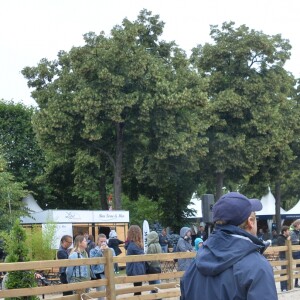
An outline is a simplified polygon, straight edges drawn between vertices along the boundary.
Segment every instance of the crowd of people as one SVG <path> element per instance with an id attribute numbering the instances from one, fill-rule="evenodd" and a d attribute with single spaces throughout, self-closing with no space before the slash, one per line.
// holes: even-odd
<path id="1" fill-rule="evenodd" d="M 166 228 L 162 229 L 160 233 L 154 231 L 148 232 L 146 252 L 144 247 L 142 230 L 137 224 L 129 227 L 126 241 L 119 240 L 116 230 L 111 229 L 108 237 L 102 233 L 97 236 L 96 243 L 93 236 L 86 233 L 77 235 L 74 239 L 69 235 L 62 236 L 57 254 L 57 259 L 77 259 L 103 257 L 105 251 L 111 251 L 113 256 L 119 256 L 122 252 L 120 247 L 123 243 L 127 256 L 136 255 L 168 253 L 171 246 L 175 252 L 196 252 L 196 258 L 178 258 L 178 271 L 185 271 L 180 283 L 181 295 L 181 300 L 212 299 L 277 299 L 277 295 L 272 267 L 262 254 L 269 245 L 266 241 L 272 239 L 273 245 L 284 246 L 289 239 L 293 245 L 300 245 L 300 218 L 288 226 L 283 225 L 279 235 L 274 229 L 269 236 L 264 229 L 257 229 L 256 211 L 262 210 L 261 202 L 257 199 L 250 199 L 239 193 L 233 192 L 223 195 L 212 208 L 214 228 L 209 237 L 202 222 L 197 229 L 183 226 L 180 231 L 180 237 L 175 245 L 171 245 L 170 237 Z M 105 264 L 89 265 L 82 264 L 78 266 L 59 267 L 60 280 L 62 284 L 81 282 L 93 279 L 105 279 Z M 126 263 L 126 276 L 136 276 L 148 274 L 157 274 L 162 272 L 162 267 L 159 260 L 153 261 L 134 261 Z M 280 281 L 280 287 L 283 292 L 288 290 L 287 281 Z M 279 254 L 279 260 L 286 260 L 286 252 L 282 250 Z M 300 259 L 300 251 L 293 251 L 293 259 Z M 149 285 L 160 285 L 160 280 L 149 280 Z M 133 283 L 136 288 L 142 286 L 143 281 Z M 119 274 L 119 265 L 114 264 L 115 273 Z M 103 291 L 106 286 L 97 286 L 96 291 Z M 65 291 L 63 295 L 72 295 L 74 291 Z M 299 288 L 298 278 L 296 278 L 294 287 Z M 137 290 L 133 295 L 141 295 L 141 289 Z M 156 293 L 157 289 L 153 288 L 150 293 Z M 280 267 L 286 270 L 286 265 Z M 104 296 L 97 299 L 103 300 Z M 299 269 L 300 264 L 296 264 Z"/>
<path id="2" fill-rule="evenodd" d="M 251 299 L 250 295 L 257 297 L 268 286 L 269 299 L 276 299 L 277 295 L 271 266 L 262 254 L 267 246 L 263 239 L 268 237 L 259 235 L 260 231 L 257 232 L 255 212 L 261 209 L 260 202 L 252 202 L 256 199 L 249 199 L 238 193 L 229 193 L 222 197 L 213 208 L 215 228 L 209 238 L 203 224 L 200 224 L 196 233 L 194 228 L 182 227 L 180 231 L 180 236 L 174 248 L 175 252 L 197 252 L 196 259 L 188 258 L 178 259 L 178 271 L 186 271 L 181 283 L 181 299 L 198 299 L 199 292 L 207 296 L 202 299 L 232 299 L 236 297 Z M 154 231 L 149 232 L 147 236 L 147 252 L 144 251 L 142 229 L 137 225 L 130 225 L 126 242 L 119 240 L 115 230 L 110 231 L 108 240 L 104 233 L 99 234 L 95 244 L 93 236 L 87 234 L 77 235 L 73 241 L 72 236 L 66 235 L 61 238 L 61 245 L 57 253 L 57 259 L 77 259 L 91 257 L 102 257 L 107 249 L 115 256 L 120 255 L 122 251 L 119 246 L 125 243 L 125 247 L 126 255 L 135 255 L 167 253 L 170 246 L 170 238 L 166 228 L 162 229 L 161 234 Z M 105 278 L 105 269 L 103 264 L 89 266 L 85 265 L 65 267 L 59 269 L 61 283 L 71 283 L 88 280 Z M 135 276 L 162 273 L 160 261 L 142 262 L 130 262 L 126 264 L 126 276 Z M 300 230 L 300 220 L 296 220 L 292 225 L 293 229 L 291 232 L 289 226 L 283 226 L 280 233 L 276 238 L 276 245 L 285 245 L 286 240 L 291 239 L 293 244 L 299 244 Z M 287 291 L 287 281 L 280 281 L 282 291 Z M 155 285 L 160 284 L 160 280 L 151 280 L 148 285 Z M 280 259 L 285 260 L 285 251 L 279 254 Z M 99 286 L 95 289 L 102 292 L 106 286 Z M 142 281 L 132 284 L 136 287 L 142 286 Z M 294 253 L 295 260 L 300 258 L 300 253 Z M 115 264 L 115 273 L 119 273 L 119 266 Z M 249 268 L 253 263 L 257 264 L 257 268 Z M 141 295 L 141 291 L 136 291 L 133 295 Z M 69 296 L 73 291 L 62 293 Z M 299 287 L 297 278 L 294 287 Z M 158 289 L 153 289 L 150 293 L 155 293 Z M 104 300 L 101 296 L 98 300 Z"/>

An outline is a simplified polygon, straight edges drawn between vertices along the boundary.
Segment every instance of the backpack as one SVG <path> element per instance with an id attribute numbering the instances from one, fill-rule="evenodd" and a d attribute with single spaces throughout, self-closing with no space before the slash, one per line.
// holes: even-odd
<path id="1" fill-rule="evenodd" d="M 174 253 L 179 252 L 177 248 L 177 246 L 178 240 L 177 243 L 173 245 L 173 249 L 172 253 Z M 178 262 L 178 259 L 176 258 L 174 258 L 174 262 Z"/>

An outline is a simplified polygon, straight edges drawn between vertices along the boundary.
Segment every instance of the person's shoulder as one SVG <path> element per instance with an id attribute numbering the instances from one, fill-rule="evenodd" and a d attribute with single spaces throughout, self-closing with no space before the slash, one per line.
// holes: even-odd
<path id="1" fill-rule="evenodd" d="M 74 251 L 75 252 L 70 253 L 69 256 L 70 259 L 77 258 L 78 258 L 78 253 Z"/>
<path id="2" fill-rule="evenodd" d="M 136 253 L 142 254 L 143 251 L 144 250 L 135 243 L 134 242 L 130 242 L 127 249 L 127 254 L 131 254 Z"/>
<path id="3" fill-rule="evenodd" d="M 240 261 L 241 266 L 247 265 L 247 268 L 245 269 L 248 269 L 249 264 L 254 265 L 255 265 L 255 268 L 253 268 L 257 271 L 261 270 L 265 270 L 272 271 L 272 268 L 268 260 L 261 254 L 257 251 L 254 251 L 244 256 Z"/>
<path id="4" fill-rule="evenodd" d="M 61 254 L 65 252 L 66 251 L 61 248 L 60 247 L 57 251 L 57 254 Z"/>
<path id="5" fill-rule="evenodd" d="M 279 235 L 277 239 L 277 242 L 279 246 L 285 245 L 286 239 L 283 235 Z"/>
<path id="6" fill-rule="evenodd" d="M 94 254 L 92 255 L 94 255 L 100 252 L 99 246 L 98 248 L 97 246 L 91 249 L 90 250 L 90 255 Z"/>
<path id="7" fill-rule="evenodd" d="M 59 249 L 56 254 L 56 255 L 58 259 L 68 258 L 68 254 L 65 250 L 61 249 Z"/>
<path id="8" fill-rule="evenodd" d="M 110 251 L 112 252 L 113 256 L 116 256 L 115 251 L 112 247 L 109 247 Z"/>

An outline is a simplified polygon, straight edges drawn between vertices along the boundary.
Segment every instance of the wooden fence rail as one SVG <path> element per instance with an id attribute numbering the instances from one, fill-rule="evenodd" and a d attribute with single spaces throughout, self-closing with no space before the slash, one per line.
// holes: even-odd
<path id="1" fill-rule="evenodd" d="M 177 264 L 174 259 L 187 258 L 191 258 L 195 257 L 195 253 L 182 253 L 178 252 L 174 253 L 118 257 L 113 257 L 110 251 L 105 251 L 104 257 L 72 260 L 56 260 L 13 263 L 0 263 L 0 272 L 8 272 L 20 270 L 35 270 L 53 273 L 53 271 L 62 266 L 76 266 L 85 265 L 104 264 L 106 279 L 94 280 L 76 283 L 64 284 L 27 288 L 4 290 L 0 290 L 0 298 L 21 297 L 46 294 L 55 294 L 73 290 L 78 294 L 67 296 L 52 296 L 57 300 L 79 300 L 92 299 L 100 297 L 105 297 L 109 300 L 122 299 L 132 300 L 137 299 L 156 299 L 180 297 L 179 281 L 185 272 L 177 271 Z M 300 278 L 300 260 L 293 260 L 292 255 L 292 251 L 300 251 L 300 246 L 293 246 L 292 246 L 289 240 L 286 246 L 276 247 L 269 247 L 264 254 L 270 262 L 273 267 L 275 281 L 281 281 L 286 280 L 288 283 L 288 289 L 293 289 L 293 282 L 295 278 Z M 161 261 L 162 267 L 162 273 L 156 274 L 137 276 L 125 276 L 127 275 L 116 276 L 114 272 L 114 263 L 121 263 L 145 261 L 154 261 L 156 260 Z M 85 289 L 98 287 L 105 286 L 105 291 L 97 291 L 93 290 L 85 294 Z M 286 252 L 286 260 L 279 260 L 279 251 Z M 157 280 L 161 280 L 161 284 L 150 285 L 147 283 L 151 280 Z M 141 286 L 133 286 L 133 282 L 147 282 Z M 136 292 L 144 292 L 139 296 L 132 296 Z M 158 292 L 151 294 L 150 291 L 155 289 Z"/>

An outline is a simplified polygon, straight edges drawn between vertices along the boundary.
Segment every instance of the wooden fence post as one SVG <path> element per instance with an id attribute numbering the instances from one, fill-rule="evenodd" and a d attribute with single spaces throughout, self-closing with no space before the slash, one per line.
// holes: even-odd
<path id="1" fill-rule="evenodd" d="M 292 244 L 290 240 L 288 240 L 286 241 L 287 249 L 286 255 L 287 263 L 287 270 L 288 280 L 287 282 L 288 286 L 288 290 L 294 289 L 293 288 L 293 280 L 294 282 L 293 273 L 293 261 L 292 248 Z"/>
<path id="2" fill-rule="evenodd" d="M 104 257 L 106 258 L 105 271 L 105 275 L 108 280 L 108 283 L 106 291 L 107 296 L 107 300 L 116 300 L 115 278 L 114 268 L 113 257 L 112 251 L 109 249 L 108 249 L 104 251 Z"/>

